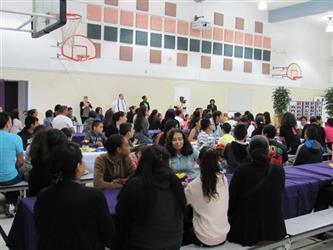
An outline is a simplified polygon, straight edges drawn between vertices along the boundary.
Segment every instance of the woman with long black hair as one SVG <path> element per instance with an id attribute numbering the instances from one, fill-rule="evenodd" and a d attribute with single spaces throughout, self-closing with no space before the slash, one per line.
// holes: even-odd
<path id="1" fill-rule="evenodd" d="M 173 172 L 169 166 L 169 161 L 170 155 L 162 146 L 154 145 L 143 150 L 139 163 L 138 168 L 135 173 L 128 181 L 119 195 L 116 210 L 116 235 L 117 243 L 115 249 L 139 249 L 141 250 L 150 249 L 159 250 L 157 249 L 174 250 L 179 249 L 182 243 L 183 223 L 183 216 L 186 204 L 186 200 L 182 185 L 180 181 Z"/>
<path id="2" fill-rule="evenodd" d="M 141 106 L 138 111 L 134 124 L 134 128 L 135 132 L 134 136 L 136 140 L 137 139 L 139 144 L 150 144 L 153 142 L 152 141 L 148 136 L 149 127 L 149 123 L 147 118 L 148 114 L 148 108 L 147 110 L 146 106 Z"/>
<path id="3" fill-rule="evenodd" d="M 192 242 L 197 245 L 202 246 L 215 246 L 223 244 L 225 241 L 230 228 L 228 221 L 228 202 L 229 198 L 228 181 L 220 169 L 219 160 L 219 154 L 217 150 L 206 147 L 205 146 L 200 152 L 199 157 L 199 161 L 201 176 L 195 179 L 186 187 L 185 192 L 188 204 L 192 206 L 194 212 L 193 221 L 193 227 Z"/>
<path id="4" fill-rule="evenodd" d="M 288 112 L 286 112 L 283 116 L 281 122 L 280 132 L 279 135 L 284 138 L 284 143 L 287 147 L 288 151 L 288 154 L 296 154 L 297 149 L 300 144 L 301 144 L 299 134 L 298 136 L 297 129 L 297 122 L 295 117 L 292 113 Z"/>
<path id="5" fill-rule="evenodd" d="M 240 166 L 234 173 L 229 189 L 230 194 L 229 205 L 229 221 L 231 228 L 228 236 L 229 241 L 248 246 L 282 240 L 286 235 L 286 229 L 284 221 L 283 208 L 283 200 L 285 188 L 285 175 L 283 167 L 276 165 L 271 165 L 269 158 L 269 144 L 267 140 L 264 136 L 259 135 L 252 138 L 249 147 L 249 153 L 251 158 L 248 164 Z"/>

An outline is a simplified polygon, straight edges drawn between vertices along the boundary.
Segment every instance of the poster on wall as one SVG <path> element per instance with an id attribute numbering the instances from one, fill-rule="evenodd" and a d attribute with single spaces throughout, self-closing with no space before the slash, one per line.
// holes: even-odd
<path id="1" fill-rule="evenodd" d="M 323 109 L 323 102 L 319 100 L 314 100 L 316 101 L 291 101 L 289 104 L 289 112 L 293 113 L 296 117 L 296 119 L 300 119 L 302 116 L 306 116 L 308 119 L 312 116 L 323 115 L 322 113 Z"/>
<path id="2" fill-rule="evenodd" d="M 182 87 L 174 87 L 174 103 L 171 108 L 172 108 L 175 106 L 181 106 L 180 96 L 181 98 L 182 96 L 185 102 L 185 103 L 182 104 L 182 107 L 183 111 L 185 114 L 190 113 L 190 108 L 191 94 L 191 90 L 190 88 Z"/>

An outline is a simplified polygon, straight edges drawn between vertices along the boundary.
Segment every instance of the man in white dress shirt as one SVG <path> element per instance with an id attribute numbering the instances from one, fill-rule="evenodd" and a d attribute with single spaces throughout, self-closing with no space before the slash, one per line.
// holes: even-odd
<path id="1" fill-rule="evenodd" d="M 112 109 L 114 113 L 121 111 L 126 113 L 127 111 L 127 105 L 123 94 L 119 94 L 119 98 L 117 100 L 113 101 L 112 105 Z"/>

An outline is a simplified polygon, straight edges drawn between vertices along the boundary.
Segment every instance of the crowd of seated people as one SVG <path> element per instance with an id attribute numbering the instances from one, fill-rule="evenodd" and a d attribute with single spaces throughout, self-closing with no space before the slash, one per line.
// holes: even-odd
<path id="1" fill-rule="evenodd" d="M 310 118 L 311 124 L 303 124 L 304 140 L 301 144 L 302 134 L 298 132 L 296 117 L 287 111 L 283 116 L 280 127 L 276 128 L 272 123 L 269 112 L 260 113 L 255 116 L 248 111 L 243 114 L 237 113 L 232 118 L 218 110 L 213 99 L 205 110 L 198 108 L 186 117 L 182 109 L 167 109 L 163 120 L 157 110 L 150 111 L 151 106 L 145 96 L 137 109 L 134 105 L 128 112 L 108 110 L 104 115 L 100 107 L 94 111 L 86 96 L 80 105 L 80 116 L 85 128 L 84 144 L 90 147 L 104 147 L 106 152 L 99 154 L 94 162 L 93 189 L 78 185 L 86 169 L 79 146 L 71 141 L 77 119 L 66 105 L 56 105 L 54 113 L 49 109 L 41 127 L 39 122 L 37 109 L 27 112 L 24 129 L 20 122 L 17 109 L 10 115 L 0 112 L 0 186 L 12 185 L 24 179 L 22 166 L 28 165 L 29 196 L 37 196 L 34 213 L 37 227 L 39 249 L 88 249 L 103 249 L 107 247 L 114 249 L 179 249 L 182 244 L 195 244 L 199 246 L 215 246 L 223 244 L 227 240 L 247 246 L 284 239 L 286 232 L 283 217 L 284 167 L 288 161 L 288 154 L 295 155 L 294 165 L 322 162 L 327 143 L 330 147 L 333 141 L 333 123 L 330 117 L 324 129 L 320 123 L 320 117 Z M 120 189 L 114 224 L 108 209 L 102 191 L 110 189 Z M 18 192 L 6 192 L 6 214 L 13 217 L 18 196 Z M 67 214 L 49 219 L 48 213 L 57 207 L 57 213 L 62 212 Z M 321 205 L 328 202 L 325 195 L 333 188 L 329 187 L 321 193 Z M 75 229 L 59 230 L 60 225 L 76 223 Z M 153 139 L 149 133 L 149 129 L 161 131 Z M 225 175 L 226 171 L 233 175 L 230 186 Z M 187 213 L 189 206 L 193 211 L 192 215 Z M 88 221 L 79 221 L 86 217 Z"/>

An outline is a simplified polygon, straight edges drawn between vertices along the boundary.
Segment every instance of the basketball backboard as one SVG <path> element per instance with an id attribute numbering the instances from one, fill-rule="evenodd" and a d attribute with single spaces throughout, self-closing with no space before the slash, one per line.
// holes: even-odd
<path id="1" fill-rule="evenodd" d="M 31 23 L 32 33 L 32 37 L 35 38 L 42 36 L 66 24 L 66 0 L 33 0 L 33 12 L 37 14 L 44 14 L 46 17 L 41 16 L 37 16 Z M 46 16 L 48 16 L 54 17 L 52 18 Z"/>

